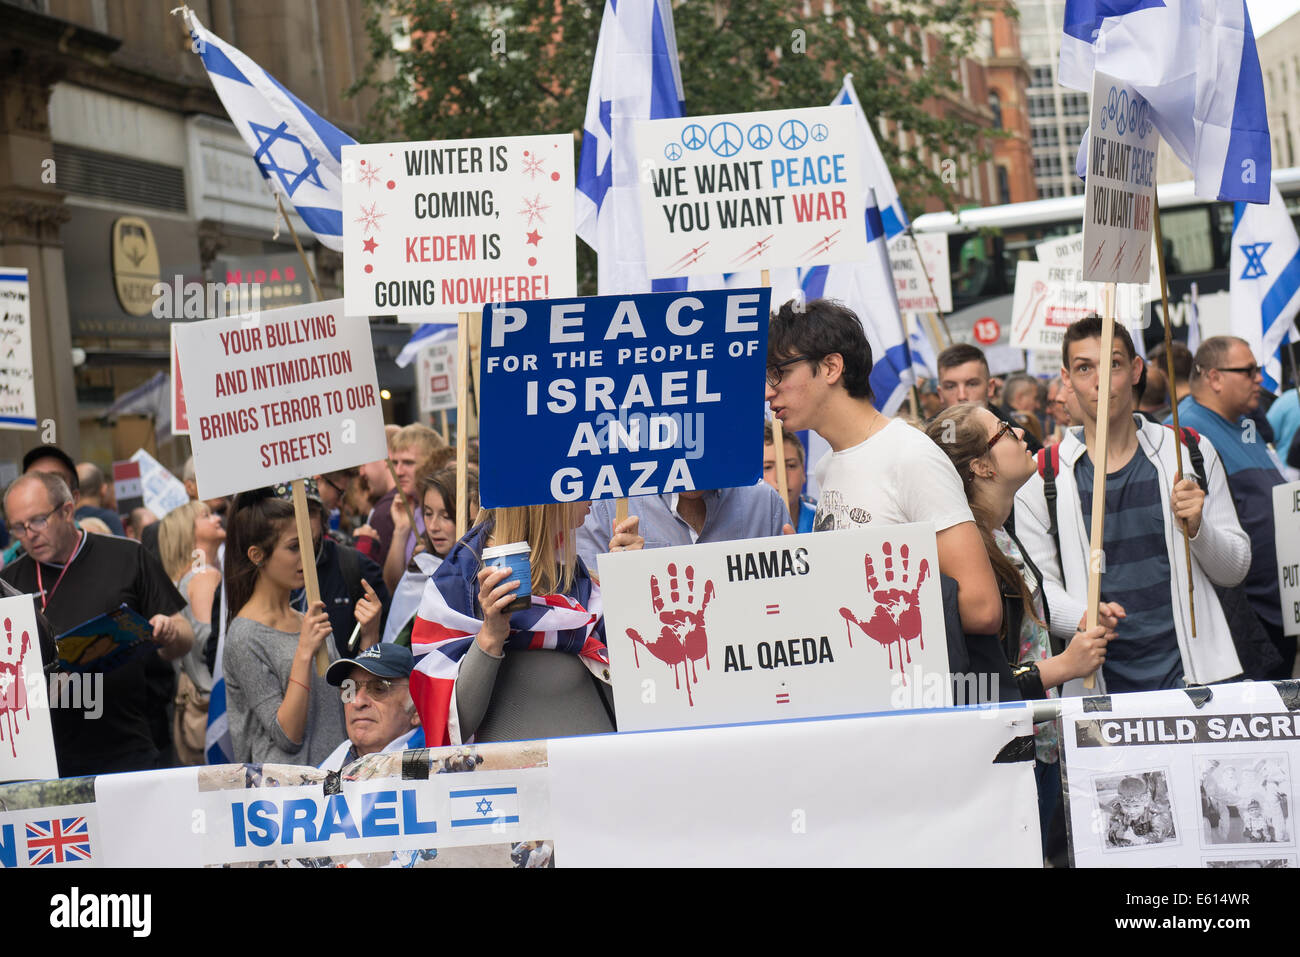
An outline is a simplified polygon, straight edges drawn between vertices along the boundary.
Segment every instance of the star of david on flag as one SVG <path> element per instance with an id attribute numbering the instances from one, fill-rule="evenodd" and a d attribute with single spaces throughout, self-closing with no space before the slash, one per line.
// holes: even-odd
<path id="1" fill-rule="evenodd" d="M 209 77 L 232 122 L 251 151 L 260 173 L 291 205 L 323 246 L 342 252 L 342 147 L 357 142 L 325 120 L 242 52 L 209 32 L 188 8 L 182 8 L 194 42 Z"/>
<path id="2" fill-rule="evenodd" d="M 1262 258 L 1272 244 L 1267 242 L 1244 244 L 1240 248 L 1246 259 L 1246 264 L 1240 278 L 1245 279 L 1263 278 L 1267 273 Z"/>
<path id="3" fill-rule="evenodd" d="M 490 827 L 494 824 L 506 825 L 519 823 L 519 806 L 518 789 L 513 786 L 466 788 L 453 788 L 449 793 L 450 824 L 453 829 L 464 829 Z"/>
<path id="4" fill-rule="evenodd" d="M 1246 341 L 1264 372 L 1264 386 L 1276 393 L 1282 380 L 1281 343 L 1293 329 L 1293 324 L 1300 307 L 1300 240 L 1277 186 L 1272 184 L 1269 204 L 1264 205 L 1239 202 L 1235 204 L 1230 267 L 1230 333 Z"/>

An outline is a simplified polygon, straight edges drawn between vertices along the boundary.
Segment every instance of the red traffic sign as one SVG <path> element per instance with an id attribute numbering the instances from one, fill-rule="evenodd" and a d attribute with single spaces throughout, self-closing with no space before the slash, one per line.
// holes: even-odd
<path id="1" fill-rule="evenodd" d="M 1001 327 L 997 320 L 991 317 L 982 317 L 974 323 L 973 332 L 975 340 L 982 345 L 991 345 L 997 342 L 1001 334 Z"/>

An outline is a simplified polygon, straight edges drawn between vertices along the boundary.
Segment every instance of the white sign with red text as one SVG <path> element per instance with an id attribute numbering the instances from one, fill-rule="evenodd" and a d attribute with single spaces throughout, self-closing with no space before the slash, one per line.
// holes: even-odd
<path id="1" fill-rule="evenodd" d="M 599 567 L 619 731 L 643 730 L 942 706 L 950 704 L 951 693 L 934 530 L 930 524 L 918 524 L 702 544 L 600 555 Z"/>
<path id="2" fill-rule="evenodd" d="M 386 458 L 387 452 L 369 323 L 363 319 L 344 319 L 341 299 L 261 312 L 255 315 L 188 323 L 176 327 L 179 360 L 185 383 L 200 498 L 207 499 Z"/>
<path id="3" fill-rule="evenodd" d="M 422 350 L 417 357 L 417 381 L 420 411 L 425 413 L 456 408 L 457 402 L 457 382 L 456 378 L 457 342 L 453 339 L 436 343 Z"/>
<path id="4" fill-rule="evenodd" d="M 888 242 L 891 269 L 894 277 L 900 312 L 930 312 L 949 313 L 953 311 L 947 236 L 943 234 L 915 234 L 901 233 Z"/>
<path id="5" fill-rule="evenodd" d="M 424 321 L 430 314 L 448 317 L 496 302 L 576 296 L 574 143 L 569 134 L 343 146 L 343 219 L 345 311 L 347 316 L 394 315 L 408 321 Z"/>

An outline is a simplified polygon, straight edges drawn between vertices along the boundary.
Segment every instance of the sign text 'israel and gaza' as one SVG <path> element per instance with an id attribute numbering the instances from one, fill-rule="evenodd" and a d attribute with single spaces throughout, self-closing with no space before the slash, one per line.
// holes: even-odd
<path id="1" fill-rule="evenodd" d="M 343 146 L 343 219 L 346 316 L 395 315 L 407 321 L 425 321 L 428 316 L 480 310 L 486 303 L 569 296 L 576 294 L 573 138 L 566 134 Z"/>
<path id="2" fill-rule="evenodd" d="M 856 121 L 852 106 L 829 107 L 656 120 L 637 123 L 636 135 L 642 215 L 648 270 L 652 278 L 782 267 L 802 267 L 861 259 L 867 254 L 862 187 L 855 155 Z"/>
<path id="3" fill-rule="evenodd" d="M 481 357 L 481 499 L 484 507 L 537 504 L 753 485 L 761 478 L 761 445 L 749 423 L 761 423 L 770 289 L 743 289 L 578 298 L 492 306 L 484 312 Z"/>

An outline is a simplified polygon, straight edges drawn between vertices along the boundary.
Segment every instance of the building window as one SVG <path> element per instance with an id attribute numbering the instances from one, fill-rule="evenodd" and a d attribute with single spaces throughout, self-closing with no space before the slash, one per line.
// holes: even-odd
<path id="1" fill-rule="evenodd" d="M 1009 175 L 1006 167 L 1002 165 L 997 165 L 997 186 L 998 204 L 1005 205 L 1011 203 L 1011 198 L 1009 182 Z"/>
<path id="2" fill-rule="evenodd" d="M 1032 73 L 1031 86 L 1036 88 L 1041 87 L 1050 87 L 1054 85 L 1052 70 L 1050 66 L 1033 67 Z"/>
<path id="3" fill-rule="evenodd" d="M 993 115 L 993 129 L 998 130 L 1003 129 L 1003 118 L 1000 97 L 996 91 L 990 91 L 989 96 L 989 105 Z"/>

